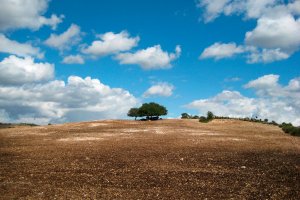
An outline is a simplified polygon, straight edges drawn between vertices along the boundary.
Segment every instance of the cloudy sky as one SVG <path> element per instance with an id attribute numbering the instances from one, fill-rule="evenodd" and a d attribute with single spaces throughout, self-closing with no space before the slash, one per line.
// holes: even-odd
<path id="1" fill-rule="evenodd" d="M 177 118 L 183 112 L 203 115 L 209 110 L 218 115 L 237 117 L 258 117 L 281 122 L 286 121 L 300 126 L 300 0 L 138 0 L 51 0 L 1 0 L 0 13 L 0 122 L 30 122 L 40 124 L 102 119 L 126 118 L 127 109 L 152 101 L 165 105 L 169 111 L 168 117 Z"/>

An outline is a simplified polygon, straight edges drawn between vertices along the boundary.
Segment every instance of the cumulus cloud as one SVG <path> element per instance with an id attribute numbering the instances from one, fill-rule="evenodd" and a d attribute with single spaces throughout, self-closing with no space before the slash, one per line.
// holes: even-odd
<path id="1" fill-rule="evenodd" d="M 137 45 L 140 39 L 137 35 L 137 37 L 130 37 L 129 33 L 127 31 L 123 31 L 119 33 L 108 32 L 104 34 L 98 35 L 97 36 L 100 40 L 93 41 L 91 45 L 86 48 L 85 48 L 81 51 L 86 54 L 90 54 L 90 55 L 99 57 L 111 54 L 115 54 L 123 51 L 127 51 L 131 49 Z"/>
<path id="2" fill-rule="evenodd" d="M 152 86 L 144 92 L 143 97 L 146 98 L 154 96 L 168 97 L 172 95 L 173 94 L 174 86 L 171 84 L 165 82 L 161 82 L 161 83 L 156 84 Z"/>
<path id="3" fill-rule="evenodd" d="M 267 48 L 271 49 L 277 48 L 283 50 L 287 52 L 292 52 L 299 48 L 300 44 L 300 19 L 296 20 L 292 15 L 287 14 L 287 15 L 278 16 L 274 17 L 263 17 L 258 20 L 256 28 L 252 31 L 247 32 L 245 38 L 246 44 L 263 48 Z"/>
<path id="4" fill-rule="evenodd" d="M 224 9 L 224 14 L 226 15 L 230 15 L 235 13 L 239 14 L 244 13 L 246 18 L 254 19 L 257 18 L 261 17 L 269 8 L 271 8 L 280 2 L 277 0 L 243 0 L 241 1 L 232 1 L 225 6 Z"/>
<path id="5" fill-rule="evenodd" d="M 51 34 L 50 36 L 44 43 L 49 46 L 53 48 L 59 49 L 61 51 L 70 49 L 70 47 L 78 43 L 81 39 L 81 34 L 80 27 L 74 24 L 71 24 L 71 25 L 66 31 L 59 35 L 55 34 Z"/>
<path id="6" fill-rule="evenodd" d="M 279 75 L 269 74 L 271 75 L 265 75 L 255 80 L 253 80 L 246 84 L 245 87 L 248 88 L 264 89 L 276 86 L 278 82 L 279 78 Z"/>
<path id="7" fill-rule="evenodd" d="M 0 95 L 0 118 L 2 115 L 2 120 L 6 118 L 7 121 L 14 122 L 29 122 L 46 124 L 47 123 L 55 123 L 71 121 L 77 121 L 124 117 L 129 109 L 137 104 L 137 99 L 126 90 L 119 88 L 112 88 L 102 83 L 97 79 L 93 79 L 89 77 L 84 79 L 77 76 L 70 76 L 67 82 L 56 80 L 45 83 L 35 84 L 25 84 L 21 86 L 0 86 L 0 94 L 6 94 L 4 95 Z"/>
<path id="8" fill-rule="evenodd" d="M 206 48 L 202 53 L 199 58 L 201 59 L 212 58 L 216 59 L 216 60 L 224 58 L 228 58 L 232 57 L 237 54 L 240 54 L 244 52 L 244 50 L 242 46 L 238 46 L 234 43 L 223 44 L 221 43 L 216 43 Z"/>
<path id="9" fill-rule="evenodd" d="M 285 52 L 278 48 L 276 49 L 261 49 L 254 46 L 241 46 L 243 45 L 238 46 L 234 43 L 229 43 L 225 44 L 221 43 L 216 43 L 204 49 L 204 50 L 199 57 L 199 59 L 207 59 L 212 58 L 216 60 L 218 60 L 226 58 L 231 58 L 237 55 L 241 54 L 245 55 L 247 59 L 247 63 L 268 63 L 276 61 L 288 59 L 291 56 L 286 52 Z"/>
<path id="10" fill-rule="evenodd" d="M 64 57 L 62 63 L 69 64 L 84 64 L 84 60 L 82 56 L 80 55 L 71 55 Z"/>
<path id="11" fill-rule="evenodd" d="M 40 58 L 43 58 L 43 53 L 41 53 L 39 48 L 33 47 L 31 44 L 27 43 L 20 43 L 16 41 L 8 39 L 4 34 L 0 34 L 0 52 L 11 54 L 14 54 L 20 56 L 32 56 Z"/>
<path id="12" fill-rule="evenodd" d="M 300 4 L 299 0 L 286 2 L 278 0 L 226 0 L 218 1 L 198 0 L 197 6 L 202 8 L 204 12 L 203 17 L 206 22 L 211 22 L 222 14 L 227 15 L 231 15 L 235 14 L 239 15 L 243 15 L 245 19 L 257 19 L 257 26 L 252 30 L 245 33 L 245 44 L 240 46 L 244 47 L 248 63 L 261 63 L 259 62 L 267 63 L 287 59 L 295 52 L 299 50 L 300 46 L 300 21 L 299 17 L 300 11 Z M 231 57 L 235 54 L 230 54 L 226 57 Z M 249 47 L 254 48 L 254 50 L 247 49 Z M 210 56 L 212 57 L 217 58 L 216 56 Z M 209 46 L 207 49 L 211 50 Z"/>
<path id="13" fill-rule="evenodd" d="M 47 11 L 49 0 L 1 0 L 0 13 L 0 31 L 4 31 L 9 30 L 26 28 L 34 30 L 38 30 L 41 26 L 46 25 L 50 26 L 54 29 L 56 28 L 57 24 L 61 23 L 63 16 L 59 16 L 52 14 L 50 18 L 43 16 L 46 11 Z"/>
<path id="14" fill-rule="evenodd" d="M 49 80 L 53 78 L 54 76 L 54 65 L 47 63 L 35 63 L 34 59 L 30 57 L 20 58 L 13 55 L 3 59 L 0 63 L 0 84 L 2 84 L 7 85 L 5 84 L 14 85 L 20 85 L 26 83 L 30 83 L 41 82 Z M 2 93 L 0 94 L 4 94 L 6 93 Z"/>
<path id="15" fill-rule="evenodd" d="M 295 1 L 288 4 L 288 8 L 291 12 L 292 13 L 295 15 L 300 15 L 300 2 L 299 0 L 295 0 Z"/>
<path id="16" fill-rule="evenodd" d="M 199 114 L 205 115 L 207 111 L 211 111 L 216 115 L 222 116 L 237 117 L 250 117 L 254 114 L 256 109 L 254 105 L 253 104 L 254 99 L 249 98 L 242 96 L 239 92 L 235 91 L 228 91 L 226 90 L 218 94 L 214 97 L 207 99 L 202 99 L 194 101 L 187 105 L 188 108 L 197 110 L 201 113 Z"/>
<path id="17" fill-rule="evenodd" d="M 205 22 L 210 22 L 217 18 L 223 11 L 224 13 L 224 8 L 229 1 L 230 3 L 230 0 L 198 0 L 197 3 L 197 7 L 201 8 L 205 8 L 205 11 L 203 15 Z"/>
<path id="18" fill-rule="evenodd" d="M 249 52 L 247 56 L 247 62 L 250 63 L 270 63 L 276 61 L 288 59 L 290 56 L 288 53 L 284 52 L 277 48 L 278 49 L 264 49 L 260 50 L 255 48 L 254 50 Z"/>
<path id="19" fill-rule="evenodd" d="M 205 115 L 206 111 L 211 111 L 217 115 L 221 116 L 238 117 L 256 117 L 264 119 L 274 120 L 280 123 L 283 122 L 291 122 L 295 125 L 300 125 L 300 78 L 297 78 L 290 80 L 288 86 L 283 86 L 278 83 L 279 75 L 266 75 L 250 82 L 245 85 L 245 88 L 253 89 L 256 93 L 256 97 L 250 98 L 243 95 L 236 91 L 224 91 L 211 98 L 196 100 L 187 105 L 188 108 L 198 110 L 200 114 Z"/>
<path id="20" fill-rule="evenodd" d="M 243 86 L 246 88 L 254 89 L 257 95 L 261 97 L 279 97 L 283 95 L 284 96 L 286 95 L 284 91 L 283 91 L 281 87 L 278 83 L 279 79 L 279 75 L 269 74 L 271 75 L 265 75 L 255 80 L 250 81 L 250 82 Z"/>
<path id="21" fill-rule="evenodd" d="M 203 13 L 203 17 L 206 23 L 207 22 L 211 22 L 213 21 L 221 15 L 223 14 L 227 16 L 229 15 L 236 14 L 244 14 L 246 18 L 258 18 L 262 16 L 268 9 L 273 7 L 279 3 L 281 1 L 275 0 L 198 0 L 197 3 L 197 7 L 202 8 L 204 12 Z"/>
<path id="22" fill-rule="evenodd" d="M 135 64 L 139 65 L 144 69 L 148 70 L 155 69 L 167 69 L 172 67 L 171 62 L 178 58 L 180 58 L 179 57 L 181 53 L 181 49 L 179 45 L 177 45 L 175 49 L 175 53 L 169 53 L 162 50 L 160 45 L 155 45 L 155 46 L 140 50 L 139 50 L 134 53 L 122 53 L 118 54 L 115 58 L 120 61 L 120 64 Z"/>
<path id="23" fill-rule="evenodd" d="M 127 111 L 138 103 L 137 99 L 127 91 L 121 88 L 112 88 L 102 83 L 97 79 L 93 79 L 89 77 L 83 78 L 76 76 L 69 76 L 67 82 L 60 80 L 54 80 L 54 65 L 47 63 L 36 63 L 33 58 L 29 57 L 22 58 L 12 55 L 0 61 L 0 121 L 9 122 L 28 122 L 41 124 L 66 122 L 71 121 L 76 121 L 91 120 L 113 118 L 118 118 L 126 116 Z"/>
<path id="24" fill-rule="evenodd" d="M 244 55 L 247 59 L 247 63 L 270 63 L 272 62 L 286 59 L 290 57 L 290 55 L 279 48 L 275 49 L 264 49 L 258 48 L 254 46 L 244 46 L 240 45 L 238 46 L 234 43 L 216 43 L 206 48 L 201 54 L 199 58 L 200 59 L 207 59 L 211 58 L 217 60 L 223 59 L 226 58 L 231 58 L 237 55 Z"/>

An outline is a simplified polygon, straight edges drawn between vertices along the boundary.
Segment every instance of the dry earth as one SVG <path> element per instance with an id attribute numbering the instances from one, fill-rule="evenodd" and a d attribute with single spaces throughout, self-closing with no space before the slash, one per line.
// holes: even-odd
<path id="1" fill-rule="evenodd" d="M 278 127 L 269 125 L 231 120 L 215 120 L 210 123 L 206 124 L 191 120 L 163 120 L 151 122 L 106 120 L 99 121 L 35 127 L 21 127 L 0 129 L 0 199 L 7 199 L 300 199 L 300 138 L 289 136 L 283 133 Z"/>

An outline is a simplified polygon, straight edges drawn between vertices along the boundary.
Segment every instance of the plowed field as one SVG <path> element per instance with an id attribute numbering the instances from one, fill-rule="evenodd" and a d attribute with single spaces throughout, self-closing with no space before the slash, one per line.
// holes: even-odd
<path id="1" fill-rule="evenodd" d="M 34 127 L 0 128 L 0 199 L 7 199 L 300 199 L 300 138 L 290 136 L 285 134 L 277 126 L 231 120 L 215 120 L 209 123 L 200 123 L 193 120 L 128 121 L 114 120 L 98 121 Z"/>

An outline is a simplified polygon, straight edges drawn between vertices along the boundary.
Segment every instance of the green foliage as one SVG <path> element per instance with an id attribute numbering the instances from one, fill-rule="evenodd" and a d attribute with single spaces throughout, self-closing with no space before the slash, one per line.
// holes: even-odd
<path id="1" fill-rule="evenodd" d="M 15 125 L 26 126 L 39 126 L 37 124 L 29 123 L 20 123 Z"/>
<path id="2" fill-rule="evenodd" d="M 196 115 L 195 115 L 190 118 L 194 119 L 199 119 L 200 117 Z"/>
<path id="3" fill-rule="evenodd" d="M 155 116 L 167 115 L 167 111 L 168 112 L 166 108 L 165 107 L 153 102 L 149 102 L 151 103 L 145 103 L 140 107 L 138 112 L 140 116 L 152 117 Z"/>
<path id="4" fill-rule="evenodd" d="M 290 134 L 294 136 L 300 136 L 300 129 L 299 127 L 295 127 L 290 123 L 283 123 L 278 127 L 281 127 L 284 132 L 288 134 Z"/>
<path id="5" fill-rule="evenodd" d="M 212 119 L 213 121 L 214 115 L 211 111 L 210 111 L 208 111 L 207 114 L 207 120 L 211 121 Z"/>
<path id="6" fill-rule="evenodd" d="M 210 122 L 209 121 L 206 117 L 202 116 L 199 118 L 199 122 L 206 123 Z"/>
<path id="7" fill-rule="evenodd" d="M 13 128 L 19 126 L 28 126 L 32 127 L 34 126 L 38 126 L 37 124 L 29 123 L 1 123 L 0 121 L 0 128 Z"/>
<path id="8" fill-rule="evenodd" d="M 263 119 L 265 120 L 260 119 L 256 116 L 252 118 L 247 117 L 243 118 L 236 118 L 220 116 L 216 116 L 210 111 L 207 112 L 207 117 L 202 116 L 200 117 L 196 116 L 191 116 L 186 113 L 181 113 L 182 119 L 199 119 L 199 122 L 206 123 L 214 119 L 232 119 L 246 121 L 258 123 L 268 124 L 270 125 L 279 126 L 284 132 L 293 136 L 300 136 L 300 127 L 295 127 L 290 123 L 283 123 L 279 125 L 277 122 L 273 121 L 269 121 L 268 119 Z"/>
<path id="9" fill-rule="evenodd" d="M 181 115 L 181 119 L 199 119 L 199 116 L 195 115 L 193 116 L 194 115 L 190 115 L 187 113 L 182 113 Z"/>
<path id="10" fill-rule="evenodd" d="M 279 124 L 274 121 L 272 121 L 271 124 L 277 126 Z"/>
<path id="11" fill-rule="evenodd" d="M 131 117 L 135 117 L 135 121 L 136 119 L 136 118 L 140 116 L 139 113 L 139 108 L 132 108 L 128 111 L 127 116 Z"/>
<path id="12" fill-rule="evenodd" d="M 187 113 L 182 113 L 181 115 L 181 119 L 190 119 L 192 117 Z"/>
<path id="13" fill-rule="evenodd" d="M 269 122 L 269 120 L 267 119 L 261 120 L 263 119 L 258 119 L 258 117 L 252 118 L 251 119 L 247 117 L 245 118 L 236 118 L 224 117 L 216 116 L 213 118 L 218 119 L 234 119 L 239 120 L 252 122 L 259 123 L 274 125 L 274 126 L 278 126 L 286 133 L 295 136 L 300 136 L 300 127 L 295 127 L 290 123 L 283 123 L 279 125 L 278 124 L 277 122 L 273 121 Z M 199 121 L 204 122 L 208 122 L 206 118 L 204 117 L 199 120 Z"/>
<path id="14" fill-rule="evenodd" d="M 211 121 L 215 118 L 214 114 L 210 111 L 207 112 L 207 117 L 202 116 L 199 118 L 199 122 L 206 123 L 210 122 Z"/>
<path id="15" fill-rule="evenodd" d="M 149 102 L 151 103 L 145 103 L 139 108 L 131 108 L 128 113 L 128 116 L 133 117 L 147 117 L 147 119 L 158 119 L 158 117 L 163 115 L 167 115 L 168 112 L 166 108 L 163 106 L 153 102 Z"/>

